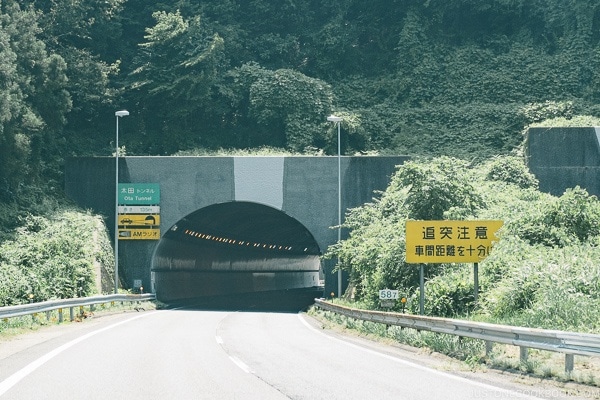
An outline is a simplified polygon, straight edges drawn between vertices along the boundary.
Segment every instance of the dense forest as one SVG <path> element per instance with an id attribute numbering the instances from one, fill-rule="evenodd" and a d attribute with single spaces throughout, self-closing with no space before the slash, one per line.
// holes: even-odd
<path id="1" fill-rule="evenodd" d="M 318 2 L 313 0 L 222 0 L 151 2 L 140 0 L 1 0 L 0 11 L 0 202 L 11 203 L 33 187 L 46 186 L 47 193 L 61 190 L 63 158 L 75 155 L 114 155 L 114 111 L 125 108 L 132 114 L 122 121 L 121 152 L 131 155 L 169 155 L 192 149 L 251 148 L 266 146 L 310 154 L 334 154 L 336 143 L 334 129 L 324 118 L 332 112 L 342 116 L 344 154 L 383 153 L 447 155 L 479 159 L 510 152 L 522 142 L 522 131 L 527 124 L 553 116 L 600 115 L 600 108 L 595 104 L 600 96 L 600 3 L 595 0 L 391 0 Z"/>

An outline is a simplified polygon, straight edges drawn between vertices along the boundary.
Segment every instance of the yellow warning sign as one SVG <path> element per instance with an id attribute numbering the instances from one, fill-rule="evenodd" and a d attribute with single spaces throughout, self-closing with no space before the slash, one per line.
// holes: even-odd
<path id="1" fill-rule="evenodd" d="M 119 229 L 119 240 L 160 240 L 160 229 Z"/>
<path id="2" fill-rule="evenodd" d="M 126 227 L 141 226 L 156 226 L 160 225 L 160 214 L 119 214 L 118 219 L 118 225 Z"/>
<path id="3" fill-rule="evenodd" d="M 476 263 L 481 261 L 489 255 L 493 244 L 499 240 L 495 233 L 503 226 L 503 221 L 420 221 L 408 220 L 406 224 L 406 263 Z"/>

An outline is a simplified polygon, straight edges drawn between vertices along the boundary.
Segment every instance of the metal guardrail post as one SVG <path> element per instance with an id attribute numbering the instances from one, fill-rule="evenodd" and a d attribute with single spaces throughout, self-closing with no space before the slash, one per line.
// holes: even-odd
<path id="1" fill-rule="evenodd" d="M 493 345 L 495 344 L 491 341 L 487 340 L 485 341 L 486 353 L 486 357 L 489 357 L 491 354 L 493 350 Z"/>
<path id="2" fill-rule="evenodd" d="M 528 348 L 523 346 L 520 346 L 520 361 L 523 363 L 527 362 L 528 356 Z"/>
<path id="3" fill-rule="evenodd" d="M 572 354 L 566 354 L 565 357 L 565 371 L 566 373 L 570 373 L 573 372 L 574 366 L 574 355 Z"/>

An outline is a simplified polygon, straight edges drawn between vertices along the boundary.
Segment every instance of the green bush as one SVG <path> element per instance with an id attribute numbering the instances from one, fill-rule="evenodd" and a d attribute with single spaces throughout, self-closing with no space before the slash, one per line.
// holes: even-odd
<path id="1" fill-rule="evenodd" d="M 522 254 L 523 259 L 516 263 L 507 265 L 504 271 L 504 276 L 494 287 L 481 296 L 481 312 L 495 320 L 506 321 L 520 325 L 553 329 L 564 329 L 582 331 L 600 331 L 600 323 L 600 247 L 593 245 L 585 244 L 561 248 L 548 248 L 543 246 L 531 247 L 528 253 Z M 512 249 L 507 246 L 500 251 L 508 253 Z"/>
<path id="2" fill-rule="evenodd" d="M 28 216 L 17 231 L 15 239 L 5 241 L 0 244 L 0 306 L 20 304 L 32 301 L 42 301 L 50 299 L 79 297 L 98 293 L 95 283 L 94 263 L 98 263 L 101 270 L 111 269 L 112 254 L 106 229 L 99 218 L 90 214 L 69 210 L 60 210 L 50 217 Z"/>
<path id="3" fill-rule="evenodd" d="M 498 156 L 493 158 L 491 162 L 488 163 L 488 169 L 486 179 L 493 181 L 499 181 L 514 184 L 523 189 L 528 188 L 537 189 L 539 184 L 537 178 L 529 171 L 522 158 L 514 156 Z"/>
<path id="4" fill-rule="evenodd" d="M 473 267 L 471 265 L 459 264 L 450 264 L 445 266 L 444 272 L 428 280 L 425 285 L 425 292 L 426 300 L 424 304 L 425 314 L 443 317 L 454 317 L 460 315 L 465 315 L 473 311 L 474 307 L 474 278 L 472 272 Z M 415 293 L 411 302 L 412 311 L 416 313 L 419 308 L 418 298 L 420 294 L 418 289 Z"/>
<path id="5" fill-rule="evenodd" d="M 558 102 L 554 101 L 546 101 L 541 103 L 529 103 L 521 109 L 528 122 L 534 123 L 557 118 L 571 119 L 574 114 L 573 101 Z"/>
<path id="6" fill-rule="evenodd" d="M 577 187 L 573 189 L 567 189 L 561 197 L 539 208 L 537 213 L 532 213 L 522 221 L 519 235 L 533 244 L 543 244 L 551 247 L 556 246 L 563 247 L 578 242 L 585 242 L 589 239 L 600 235 L 600 204 L 595 196 L 590 196 L 585 189 Z"/>

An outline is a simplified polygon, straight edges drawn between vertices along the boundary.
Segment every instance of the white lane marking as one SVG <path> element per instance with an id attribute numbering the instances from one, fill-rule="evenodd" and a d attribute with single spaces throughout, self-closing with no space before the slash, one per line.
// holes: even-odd
<path id="1" fill-rule="evenodd" d="M 228 355 L 229 359 L 241 369 L 245 372 L 248 373 L 254 373 L 250 368 L 250 367 L 237 357 L 230 355 Z M 216 342 L 223 348 L 224 342 L 221 336 L 217 335 L 215 337 Z"/>
<path id="2" fill-rule="evenodd" d="M 238 358 L 234 356 L 229 355 L 229 358 L 241 369 L 245 372 L 248 373 L 253 373 L 253 372 L 249 367 L 248 365 L 247 365 L 242 361 Z"/>
<path id="3" fill-rule="evenodd" d="M 231 361 L 246 373 L 254 374 L 254 372 L 249 366 L 236 356 L 230 355 L 225 347 L 223 338 L 219 335 L 215 335 L 216 342 L 220 345 Z M 218 324 L 217 331 L 218 331 L 221 324 L 225 319 L 235 314 L 229 313 L 224 316 Z"/>
<path id="4" fill-rule="evenodd" d="M 148 313 L 148 314 L 139 315 L 131 318 L 91 332 L 73 340 L 53 350 L 32 362 L 23 368 L 7 378 L 4 381 L 0 382 L 0 397 L 6 393 L 10 389 L 23 379 L 45 363 L 69 348 L 97 334 L 114 328 L 118 326 L 152 314 Z"/>
<path id="5" fill-rule="evenodd" d="M 466 383 L 480 387 L 490 391 L 499 392 L 512 398 L 531 399 L 540 399 L 540 397 L 533 396 L 502 388 L 454 375 L 433 369 L 399 358 L 360 346 L 326 334 L 318 330 L 305 321 L 301 314 L 298 312 L 297 316 L 304 325 L 311 330 L 327 338 L 374 355 L 377 355 L 390 360 L 408 366 L 456 380 L 460 382 Z"/>

